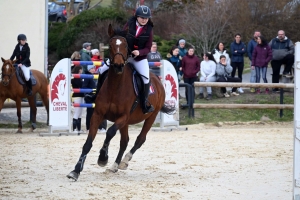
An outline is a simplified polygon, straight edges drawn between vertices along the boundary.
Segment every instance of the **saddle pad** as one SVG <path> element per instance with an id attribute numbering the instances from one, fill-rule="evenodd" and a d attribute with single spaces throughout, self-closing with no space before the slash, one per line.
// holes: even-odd
<path id="1" fill-rule="evenodd" d="M 137 96 L 139 95 L 139 93 L 143 91 L 143 88 L 142 88 L 144 84 L 141 77 L 138 75 L 134 73 L 133 74 L 133 80 L 132 78 L 133 82 L 134 90 Z M 154 87 L 150 81 L 149 91 L 149 95 L 151 95 L 155 93 L 155 91 Z"/>
<path id="2" fill-rule="evenodd" d="M 23 73 L 21 69 L 22 68 L 17 67 L 16 70 L 16 74 L 18 82 L 22 85 L 25 85 L 25 83 L 23 79 L 21 77 L 20 73 Z M 34 76 L 33 75 L 31 69 L 30 72 L 30 76 L 32 84 L 32 86 L 36 85 L 37 82 Z"/>

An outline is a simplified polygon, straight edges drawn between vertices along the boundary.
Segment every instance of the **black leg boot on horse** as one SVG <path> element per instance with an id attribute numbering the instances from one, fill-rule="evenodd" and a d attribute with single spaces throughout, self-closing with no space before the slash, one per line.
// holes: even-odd
<path id="1" fill-rule="evenodd" d="M 142 110 L 144 114 L 147 114 L 154 111 L 154 107 L 152 106 L 148 100 L 149 91 L 150 83 L 146 84 L 144 84 L 144 94 L 145 95 L 141 96 L 141 102 Z"/>
<path id="2" fill-rule="evenodd" d="M 26 80 L 27 90 L 27 94 L 28 96 L 32 96 L 32 86 L 31 77 L 27 82 Z"/>

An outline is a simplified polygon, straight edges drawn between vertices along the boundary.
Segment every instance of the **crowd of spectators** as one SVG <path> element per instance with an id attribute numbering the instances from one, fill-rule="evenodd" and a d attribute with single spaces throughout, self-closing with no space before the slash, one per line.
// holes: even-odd
<path id="1" fill-rule="evenodd" d="M 195 51 L 194 47 L 186 48 L 186 42 L 183 38 L 179 39 L 177 44 L 171 47 L 170 51 L 166 56 L 168 61 L 170 61 L 174 67 L 177 73 L 179 82 L 181 81 L 193 85 L 194 82 L 198 80 L 201 82 L 242 82 L 243 78 L 243 73 L 245 65 L 244 59 L 247 54 L 250 62 L 249 66 L 250 70 L 250 83 L 260 83 L 261 78 L 265 84 L 268 82 L 267 77 L 267 71 L 269 63 L 271 64 L 272 72 L 272 83 L 279 83 L 281 65 L 284 65 L 282 76 L 289 78 L 293 77 L 291 70 L 294 62 L 294 44 L 285 34 L 284 30 L 279 30 L 278 35 L 269 42 L 263 36 L 260 31 L 255 31 L 252 38 L 247 45 L 242 40 L 242 36 L 238 33 L 234 35 L 234 38 L 232 43 L 228 45 L 230 48 L 229 52 L 225 47 L 227 45 L 220 41 L 211 52 L 204 52 L 202 61 L 195 55 Z M 223 93 L 224 97 L 237 96 L 244 93 L 243 88 L 232 88 L 227 92 L 225 87 L 221 87 L 221 92 Z M 212 100 L 212 87 L 206 87 L 207 95 L 206 100 Z M 250 92 L 258 94 L 263 92 L 260 88 L 250 88 Z M 200 94 L 196 98 L 204 98 L 203 92 L 204 88 L 200 86 L 199 90 Z M 270 91 L 267 87 L 264 91 L 267 95 Z M 271 92 L 279 92 L 278 88 L 274 88 Z M 156 46 L 156 53 L 157 51 L 157 44 Z"/>

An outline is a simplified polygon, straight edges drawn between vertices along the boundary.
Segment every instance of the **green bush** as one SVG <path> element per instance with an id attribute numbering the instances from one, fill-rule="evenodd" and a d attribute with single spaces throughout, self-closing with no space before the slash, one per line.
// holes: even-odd
<path id="1" fill-rule="evenodd" d="M 55 40 L 56 50 L 57 53 L 60 58 L 68 57 L 70 56 L 70 52 L 68 52 L 68 48 L 73 45 L 76 40 L 80 35 L 83 32 L 87 29 L 91 27 L 96 21 L 103 20 L 112 19 L 117 21 L 118 22 L 125 22 L 128 16 L 127 16 L 125 12 L 116 10 L 117 9 L 109 8 L 104 8 L 100 7 L 98 8 L 84 11 L 75 17 L 68 23 L 67 24 L 60 38 L 59 36 L 56 42 Z"/>
<path id="2" fill-rule="evenodd" d="M 176 44 L 177 40 L 177 39 L 165 40 L 156 35 L 154 35 L 153 40 L 153 41 L 157 43 L 158 48 L 158 52 L 162 55 L 163 59 L 166 59 L 167 54 L 169 53 L 171 48 Z"/>
<path id="3" fill-rule="evenodd" d="M 48 34 L 48 53 L 51 53 L 56 52 L 57 46 L 58 46 L 60 42 L 60 38 L 61 38 L 64 31 L 67 26 L 66 23 L 51 23 L 50 21 L 49 25 Z"/>

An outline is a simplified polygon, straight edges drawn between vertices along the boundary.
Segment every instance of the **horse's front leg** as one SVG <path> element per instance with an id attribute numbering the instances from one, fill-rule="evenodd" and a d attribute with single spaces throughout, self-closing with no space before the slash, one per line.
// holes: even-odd
<path id="1" fill-rule="evenodd" d="M 22 127 L 21 112 L 21 100 L 22 99 L 18 98 L 16 100 L 17 113 L 18 121 L 18 131 L 15 133 L 22 133 Z"/>
<path id="2" fill-rule="evenodd" d="M 123 126 L 125 127 L 120 128 L 121 139 L 120 142 L 120 147 L 119 152 L 115 161 L 115 162 L 110 169 L 107 169 L 108 172 L 117 172 L 120 163 L 124 153 L 127 147 L 129 141 L 128 130 L 128 125 Z"/>
<path id="3" fill-rule="evenodd" d="M 129 118 L 125 115 L 115 121 L 115 123 L 108 129 L 106 133 L 106 137 L 103 145 L 101 149 L 100 150 L 100 154 L 98 160 L 98 165 L 100 166 L 104 166 L 107 164 L 108 160 L 108 150 L 109 144 L 111 140 L 115 135 L 118 129 L 123 128 L 125 125 L 128 119 Z M 110 171 L 115 172 L 118 170 L 118 165 L 120 164 L 115 162 L 111 168 L 110 167 Z M 126 150 L 126 147 L 125 148 Z"/>
<path id="4" fill-rule="evenodd" d="M 88 136 L 84 145 L 82 149 L 82 152 L 80 156 L 79 160 L 75 166 L 75 169 L 66 176 L 70 179 L 74 179 L 72 180 L 77 181 L 81 171 L 83 170 L 84 163 L 87 155 L 92 147 L 92 144 L 96 136 L 99 124 L 103 120 L 103 116 L 94 111 L 94 112 L 91 118 L 91 122 L 89 131 Z"/>
<path id="5" fill-rule="evenodd" d="M 0 113 L 2 109 L 5 101 L 7 99 L 3 97 L 0 97 Z"/>
<path id="6" fill-rule="evenodd" d="M 35 98 L 36 98 L 34 94 L 33 96 L 29 97 L 28 96 L 28 101 L 32 114 L 31 112 L 32 116 L 30 117 L 32 117 L 31 126 L 31 131 L 35 130 L 36 128 L 36 117 L 37 111 Z"/>

